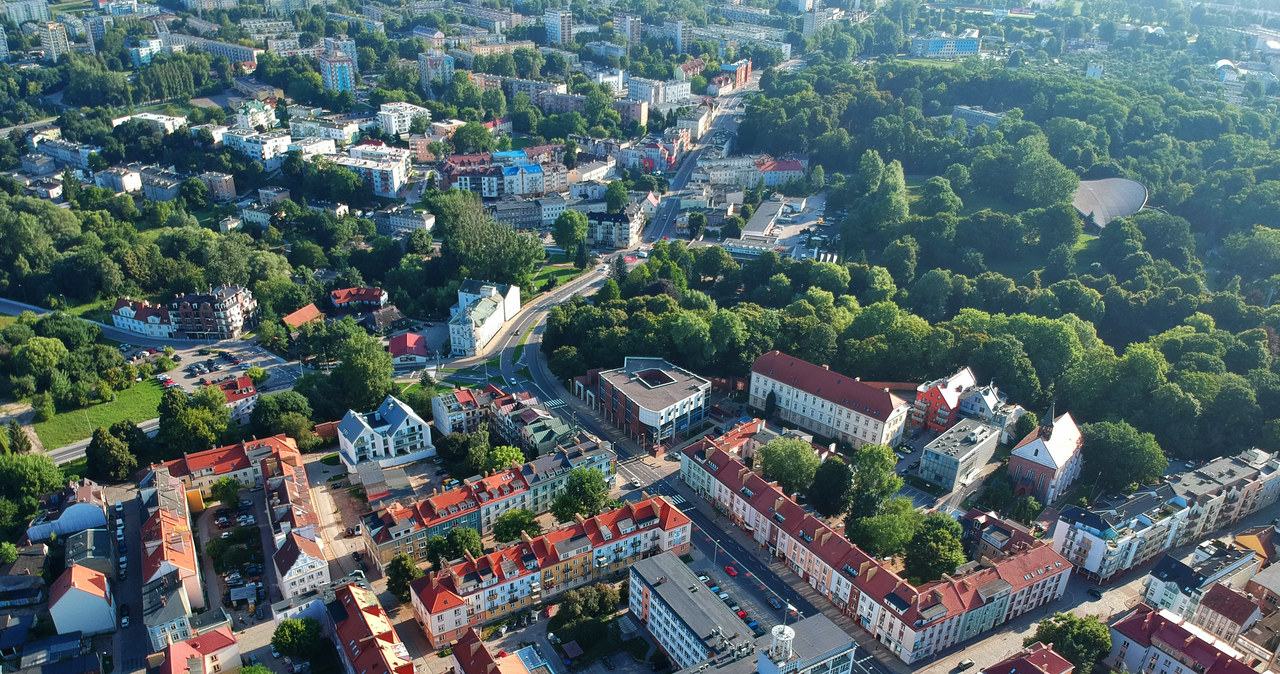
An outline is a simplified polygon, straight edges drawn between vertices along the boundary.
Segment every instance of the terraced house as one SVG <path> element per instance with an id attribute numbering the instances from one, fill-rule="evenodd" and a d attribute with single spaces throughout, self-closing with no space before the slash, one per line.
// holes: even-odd
<path id="1" fill-rule="evenodd" d="M 586 518 L 534 538 L 525 535 L 520 542 L 476 557 L 469 555 L 413 582 L 410 590 L 415 617 L 435 649 L 463 636 L 470 628 L 521 611 L 560 593 L 606 578 L 640 560 L 667 550 L 682 555 L 690 549 L 691 520 L 662 497 L 649 497 L 591 518 Z"/>
<path id="2" fill-rule="evenodd" d="M 727 451 L 706 438 L 687 447 L 681 457 L 681 477 L 701 495 L 714 503 L 736 524 L 790 569 L 909 665 L 992 629 L 1062 596 L 1073 566 L 1046 544 L 1019 545 L 1004 556 L 969 571 L 920 586 L 914 586 L 881 561 L 859 549 L 817 517 L 809 513 Z"/>

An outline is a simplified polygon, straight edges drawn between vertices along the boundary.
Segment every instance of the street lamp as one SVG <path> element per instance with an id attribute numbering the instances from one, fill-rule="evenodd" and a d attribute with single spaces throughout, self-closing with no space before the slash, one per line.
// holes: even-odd
<path id="1" fill-rule="evenodd" d="M 718 566 L 717 560 L 719 543 L 719 539 L 713 539 L 713 568 Z"/>

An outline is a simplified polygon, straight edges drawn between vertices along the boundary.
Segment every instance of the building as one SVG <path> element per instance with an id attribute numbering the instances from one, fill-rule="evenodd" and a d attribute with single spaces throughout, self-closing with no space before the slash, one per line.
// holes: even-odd
<path id="1" fill-rule="evenodd" d="M 147 661 L 149 674 L 214 674 L 218 672 L 231 671 L 239 667 L 241 660 L 240 648 L 237 639 L 229 627 L 220 627 L 187 640 L 173 643 L 158 653 L 152 654 Z"/>
<path id="2" fill-rule="evenodd" d="M 88 636 L 116 630 L 116 615 L 117 607 L 106 577 L 103 573 L 74 563 L 50 586 L 48 610 L 60 635 L 78 632 Z"/>
<path id="3" fill-rule="evenodd" d="M 257 56 L 263 49 L 207 39 L 200 37 L 174 32 L 165 32 L 160 34 L 162 45 L 169 48 L 179 46 L 189 50 L 194 49 L 208 53 L 214 56 L 223 56 L 233 63 L 256 63 Z"/>
<path id="4" fill-rule="evenodd" d="M 237 195 L 233 176 L 225 173 L 211 171 L 200 174 L 197 178 L 209 189 L 211 198 L 215 201 L 230 201 L 236 198 Z"/>
<path id="5" fill-rule="evenodd" d="M 52 17 L 47 0 L 11 0 L 4 3 L 5 16 L 16 26 L 30 22 L 41 22 L 50 21 Z"/>
<path id="6" fill-rule="evenodd" d="M 388 349 L 392 356 L 394 366 L 399 367 L 417 367 L 427 363 L 431 352 L 424 336 L 416 333 L 407 332 L 392 337 L 389 341 Z"/>
<path id="7" fill-rule="evenodd" d="M 178 198 L 184 179 L 182 175 L 167 169 L 153 166 L 142 168 L 140 172 L 143 195 L 146 199 L 154 201 L 172 201 Z"/>
<path id="8" fill-rule="evenodd" d="M 375 411 L 360 414 L 350 409 L 338 424 L 339 455 L 353 481 L 361 481 L 357 467 L 371 461 L 384 468 L 398 466 L 435 456 L 429 425 L 408 406 L 393 396 L 388 396 Z"/>
<path id="9" fill-rule="evenodd" d="M 1154 608 L 1165 610 L 1181 618 L 1191 618 L 1195 613 L 1205 594 L 1213 587 L 1221 583 L 1242 589 L 1258 569 L 1258 559 L 1251 551 L 1220 549 L 1207 542 L 1197 548 L 1190 566 L 1167 554 L 1159 560 L 1145 580 L 1143 602 Z"/>
<path id="10" fill-rule="evenodd" d="M 552 44 L 562 44 L 573 42 L 573 18 L 572 13 L 568 8 L 547 8 L 544 17 L 547 43 Z"/>
<path id="11" fill-rule="evenodd" d="M 280 546 L 272 556 L 279 588 L 283 598 L 288 598 L 320 589 L 330 582 L 329 564 L 317 542 L 296 532 L 291 532 L 286 535 L 284 544 Z"/>
<path id="12" fill-rule="evenodd" d="M 266 101 L 270 99 L 284 99 L 284 90 L 252 77 L 239 77 L 232 80 L 232 88 L 247 98 L 256 101 Z"/>
<path id="13" fill-rule="evenodd" d="M 971 482 L 979 475 L 982 469 L 991 459 L 999 442 L 1000 433 L 998 429 L 973 419 L 964 419 L 924 446 L 918 471 L 920 477 L 950 492 Z"/>
<path id="14" fill-rule="evenodd" d="M 438 395 L 432 399 L 433 413 L 433 423 L 438 431 L 445 435 L 453 433 L 471 433 L 477 430 L 480 423 L 489 421 L 491 417 L 491 405 L 494 399 L 506 395 L 493 384 L 488 384 L 481 392 L 471 389 L 457 389 L 453 392 Z"/>
<path id="15" fill-rule="evenodd" d="M 222 285 L 202 293 L 184 293 L 177 295 L 169 307 L 169 316 L 177 336 L 193 339 L 237 339 L 246 331 L 253 328 L 257 321 L 257 302 L 247 288 L 234 285 Z"/>
<path id="16" fill-rule="evenodd" d="M 427 92 L 431 83 L 436 82 L 448 83 L 452 81 L 455 68 L 455 57 L 442 53 L 419 53 L 418 58 L 418 63 L 420 78 L 420 87 Z"/>
<path id="17" fill-rule="evenodd" d="M 1261 567 L 1267 567 L 1277 559 L 1277 552 L 1275 547 L 1277 530 L 1280 530 L 1280 523 L 1249 528 L 1235 534 L 1232 543 L 1238 549 L 1247 549 L 1252 551 L 1261 559 Z"/>
<path id="18" fill-rule="evenodd" d="M 1101 663 L 1117 672 L 1122 670 L 1138 674 L 1250 674 L 1254 670 L 1240 660 L 1244 654 L 1197 626 L 1167 612 L 1140 603 L 1133 609 L 1110 624 L 1111 650 Z"/>
<path id="19" fill-rule="evenodd" d="M 910 406 L 899 392 L 908 386 L 914 390 L 914 385 L 865 382 L 856 377 L 849 377 L 774 350 L 757 358 L 752 368 L 750 406 L 763 410 L 776 408 L 778 417 L 822 437 L 851 443 L 856 448 L 868 443 L 895 446 L 900 440 Z"/>
<path id="20" fill-rule="evenodd" d="M 243 374 L 218 384 L 226 399 L 226 407 L 230 410 L 232 420 L 242 425 L 248 422 L 253 409 L 258 399 L 258 392 L 251 378 Z"/>
<path id="21" fill-rule="evenodd" d="M 372 591 L 353 583 L 339 588 L 335 592 L 335 599 L 327 604 L 329 620 L 347 674 L 359 672 L 382 672 L 386 674 L 414 674 L 415 669 L 406 647 L 400 640 L 389 617 Z"/>
<path id="22" fill-rule="evenodd" d="M 1215 584 L 1207 591 L 1190 620 L 1227 644 L 1235 644 L 1241 635 L 1245 633 L 1261 620 L 1263 615 L 1259 606 L 1248 596 L 1226 584 Z"/>
<path id="23" fill-rule="evenodd" d="M 410 588 L 413 611 L 429 642 L 438 649 L 463 636 L 471 628 L 530 608 L 569 590 L 600 581 L 646 558 L 669 551 L 677 555 L 688 552 L 692 530 L 689 518 L 663 497 L 647 497 L 636 503 L 628 503 L 616 509 L 557 528 L 535 538 L 525 535 L 519 542 L 477 557 L 468 556 L 446 563 L 442 569 L 414 581 Z"/>
<path id="24" fill-rule="evenodd" d="M 111 167 L 97 173 L 95 177 L 95 183 L 100 187 L 119 193 L 135 194 L 141 192 L 142 186 L 140 171 L 125 167 Z M 40 155 L 34 155 L 35 158 L 51 161 Z"/>
<path id="25" fill-rule="evenodd" d="M 329 295 L 331 303 L 335 310 L 341 312 L 360 312 L 374 310 L 386 306 L 389 300 L 389 296 L 383 288 L 366 286 L 337 289 L 330 291 Z"/>
<path id="26" fill-rule="evenodd" d="M 985 558 L 989 560 L 1007 556 L 1037 542 L 1029 529 L 1018 523 L 1002 519 L 995 513 L 972 509 L 959 518 L 962 529 L 962 540 L 967 558 L 978 560 Z"/>
<path id="27" fill-rule="evenodd" d="M 593 370 L 574 380 L 574 393 L 603 414 L 606 420 L 623 429 L 629 437 L 644 446 L 655 449 L 674 441 L 677 435 L 697 428 L 709 412 L 710 381 L 659 358 L 627 356 L 622 367 L 609 370 Z"/>
<path id="28" fill-rule="evenodd" d="M 1051 530 L 1054 548 L 1078 567 L 1079 573 L 1095 581 L 1104 582 L 1116 574 L 1137 566 L 1173 547 L 1176 536 L 1187 520 L 1187 509 L 1179 507 L 1180 500 L 1170 484 L 1142 488 L 1117 503 L 1104 502 L 1093 510 L 1086 510 L 1077 506 L 1066 506 Z"/>
<path id="29" fill-rule="evenodd" d="M 621 37 L 629 44 L 639 44 L 642 40 L 643 34 L 643 24 L 640 16 L 623 13 L 616 13 L 613 17 L 613 29 L 615 34 Z"/>
<path id="30" fill-rule="evenodd" d="M 151 338 L 173 338 L 174 328 L 167 308 L 159 305 L 153 305 L 143 301 L 134 301 L 127 297 L 120 297 L 111 311 L 113 326 Z"/>
<path id="31" fill-rule="evenodd" d="M 513 319 L 521 307 L 519 286 L 487 283 L 466 278 L 458 289 L 458 303 L 450 309 L 449 334 L 452 353 L 456 356 L 475 355 L 484 350 L 506 322 Z"/>
<path id="32" fill-rule="evenodd" d="M 921 37 L 915 37 L 911 39 L 910 53 L 912 57 L 935 58 L 962 58 L 978 54 L 981 41 L 975 30 L 958 37 L 941 31 L 935 31 Z"/>
<path id="33" fill-rule="evenodd" d="M 212 485 L 220 478 L 233 477 L 245 488 L 251 488 L 262 482 L 262 460 L 279 453 L 297 452 L 296 441 L 282 433 L 268 438 L 250 440 L 199 452 L 186 454 L 181 458 L 161 464 L 167 469 L 169 474 L 180 481 L 189 501 L 203 505 L 202 499 L 210 499 Z"/>
<path id="34" fill-rule="evenodd" d="M 43 21 L 37 24 L 37 31 L 44 60 L 55 64 L 61 55 L 70 53 L 70 43 L 68 38 L 66 26 L 61 23 L 49 21 Z"/>
<path id="35" fill-rule="evenodd" d="M 382 103 L 377 116 L 379 126 L 385 134 L 396 136 L 409 133 L 413 120 L 419 118 L 423 118 L 429 123 L 431 118 L 430 111 L 422 107 L 402 102 Z"/>
<path id="36" fill-rule="evenodd" d="M 1246 662 L 1257 671 L 1266 672 L 1280 672 L 1280 610 L 1267 613 L 1248 630 L 1239 636 L 1234 645 L 1245 654 Z"/>
<path id="37" fill-rule="evenodd" d="M 313 118 L 295 118 L 290 121 L 290 131 L 293 136 L 301 138 L 310 138 L 330 140 L 337 144 L 348 145 L 356 141 L 360 132 L 359 125 L 354 122 L 338 120 L 330 117 L 317 117 Z"/>
<path id="38" fill-rule="evenodd" d="M 844 16 L 844 11 L 837 8 L 817 8 L 805 12 L 802 17 L 801 35 L 806 38 L 810 38 L 830 24 L 836 21 Z"/>
<path id="39" fill-rule="evenodd" d="M 410 235 L 413 231 L 422 230 L 430 232 L 434 228 L 435 216 L 426 210 L 419 211 L 406 204 L 380 209 L 374 213 L 372 218 L 378 235 L 399 238 Z"/>
<path id="40" fill-rule="evenodd" d="M 409 152 L 404 151 L 405 162 L 394 160 L 382 160 L 363 158 L 357 153 L 357 147 L 349 149 L 350 156 L 339 156 L 334 159 L 335 163 L 351 170 L 372 186 L 375 195 L 388 198 L 397 198 L 400 191 L 406 183 L 408 170 L 406 165 Z"/>
<path id="41" fill-rule="evenodd" d="M 26 538 L 31 542 L 40 542 L 55 538 L 64 538 L 74 533 L 91 529 L 105 528 L 107 524 L 106 505 L 101 486 L 86 478 L 78 481 L 70 481 L 62 488 L 42 497 L 36 514 L 26 528 Z"/>
<path id="42" fill-rule="evenodd" d="M 260 133 L 250 129 L 234 128 L 224 133 L 224 142 L 227 147 L 242 153 L 252 160 L 260 162 L 268 170 L 275 170 L 279 168 L 292 141 L 289 130 L 277 130 Z"/>
<path id="43" fill-rule="evenodd" d="M 959 420 L 960 403 L 965 394 L 977 384 L 972 371 L 967 367 L 963 367 L 953 375 L 922 384 L 917 389 L 916 398 L 908 419 L 911 428 L 925 428 L 939 432 L 946 431 Z"/>
<path id="44" fill-rule="evenodd" d="M 99 529 L 88 529 L 74 533 L 66 537 L 65 557 L 67 566 L 80 565 L 105 575 L 114 574 L 116 567 L 116 559 L 112 554 L 114 541 L 106 528 Z"/>
<path id="45" fill-rule="evenodd" d="M 598 246 L 619 249 L 631 248 L 639 244 L 641 233 L 647 221 L 641 205 L 631 201 L 621 212 L 611 213 L 602 210 L 587 212 L 588 225 L 587 244 L 591 246 Z M 569 207 L 579 210 L 576 205 Z"/>
<path id="46" fill-rule="evenodd" d="M 992 383 L 986 386 L 971 387 L 960 399 L 960 416 L 974 418 L 1001 429 L 1000 442 L 1005 443 L 1012 439 L 1017 420 L 1026 412 L 1021 406 L 1009 403 L 1006 395 Z"/>
<path id="47" fill-rule="evenodd" d="M 1046 645 L 1037 641 L 1027 648 L 993 665 L 985 667 L 981 671 L 985 674 L 1016 674 L 1021 671 L 1025 674 L 1072 674 L 1075 666 L 1054 650 L 1052 644 Z"/>
<path id="48" fill-rule="evenodd" d="M 647 628 L 655 643 L 667 654 L 676 670 L 683 670 L 704 662 L 717 655 L 749 649 L 753 639 L 750 631 L 734 612 L 695 576 L 691 570 L 674 554 L 664 553 L 640 561 L 629 568 L 629 599 L 631 614 Z"/>
<path id="49" fill-rule="evenodd" d="M 38 153 L 46 156 L 53 160 L 58 167 L 63 168 L 67 167 L 89 171 L 89 161 L 92 156 L 102 151 L 101 147 L 87 144 L 44 138 L 39 138 L 36 142 L 35 149 Z"/>
<path id="50" fill-rule="evenodd" d="M 134 121 L 144 124 L 153 132 L 164 134 L 174 133 L 188 124 L 185 117 L 146 112 L 142 112 L 117 118 L 110 120 L 113 128 L 127 122 Z"/>
<path id="51" fill-rule="evenodd" d="M 277 117 L 275 107 L 270 101 L 258 100 L 244 100 L 236 107 L 235 122 L 235 127 L 245 129 L 261 129 L 266 130 L 274 128 L 280 124 Z"/>
<path id="52" fill-rule="evenodd" d="M 1015 494 L 1035 496 L 1041 503 L 1052 503 L 1069 489 L 1079 476 L 1083 463 L 1083 437 L 1069 412 L 1056 417 L 1052 404 L 1040 426 L 1029 434 L 1015 447 L 1009 460 L 1008 474 L 1013 482 Z"/>
<path id="53" fill-rule="evenodd" d="M 953 107 L 951 118 L 953 122 L 958 120 L 966 122 L 966 127 L 971 130 L 983 125 L 989 129 L 995 129 L 1007 113 L 996 113 L 985 110 L 980 106 L 957 105 Z"/>

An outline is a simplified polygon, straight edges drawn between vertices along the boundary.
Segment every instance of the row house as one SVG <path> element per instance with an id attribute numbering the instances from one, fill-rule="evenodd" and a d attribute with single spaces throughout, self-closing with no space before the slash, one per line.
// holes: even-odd
<path id="1" fill-rule="evenodd" d="M 1211 588 L 1223 583 L 1238 589 L 1243 588 L 1258 570 L 1259 559 L 1249 550 L 1221 549 L 1207 541 L 1198 546 L 1189 564 L 1167 554 L 1158 561 L 1144 581 L 1143 601 L 1154 608 L 1165 609 L 1182 618 L 1192 618 L 1204 598 Z"/>
<path id="2" fill-rule="evenodd" d="M 384 674 L 415 674 L 415 668 L 406 646 L 401 641 L 389 616 L 372 591 L 354 582 L 335 589 L 334 600 L 326 603 L 327 619 L 346 674 L 373 672 Z"/>
<path id="3" fill-rule="evenodd" d="M 260 460 L 260 469 L 266 488 L 266 513 L 276 547 L 282 545 L 286 536 L 294 532 L 323 545 L 318 514 L 301 455 L 295 444 L 279 443 L 272 447 L 272 453 Z"/>
<path id="4" fill-rule="evenodd" d="M 908 664 L 920 661 L 1057 599 L 1064 593 L 1073 566 L 1046 544 L 1027 544 L 970 572 L 917 587 L 906 581 L 878 560 L 854 546 L 822 520 L 806 512 L 773 483 L 769 483 L 711 440 L 701 440 L 686 448 L 681 457 L 681 477 L 779 561 Z"/>
<path id="5" fill-rule="evenodd" d="M 245 488 L 252 488 L 262 481 L 261 462 L 266 458 L 278 453 L 298 452 L 295 439 L 280 434 L 263 439 L 255 439 L 195 453 L 184 454 L 182 458 L 160 464 L 181 481 L 193 504 L 204 506 L 204 500 L 210 498 L 212 485 L 222 477 L 233 477 Z"/>
<path id="6" fill-rule="evenodd" d="M 441 648 L 476 626 L 525 609 L 564 592 L 603 579 L 647 557 L 666 551 L 679 555 L 688 552 L 692 531 L 690 519 L 662 497 L 646 497 L 642 500 L 590 518 L 583 518 L 535 538 L 524 535 L 519 543 L 476 557 L 469 554 L 446 565 L 442 570 L 415 580 L 410 590 L 415 617 L 434 648 Z"/>
<path id="7" fill-rule="evenodd" d="M 1110 624 L 1111 649 L 1100 663 L 1115 671 L 1125 671 L 1137 674 L 1253 674 L 1254 670 L 1242 661 L 1245 655 L 1225 642 L 1191 623 L 1168 612 L 1141 603 L 1127 613 Z"/>
<path id="8" fill-rule="evenodd" d="M 150 515 L 141 527 L 142 584 L 148 584 L 175 572 L 184 589 L 192 609 L 198 610 L 204 608 L 205 602 L 201 587 L 200 567 L 197 556 L 193 531 L 186 513 L 160 509 Z"/>
<path id="9" fill-rule="evenodd" d="M 502 391 L 492 384 L 487 384 L 483 390 L 467 389 L 457 389 L 451 393 L 438 395 L 432 399 L 433 422 L 437 430 L 444 435 L 455 433 L 472 433 L 477 431 L 481 423 L 488 422 L 491 417 L 490 406 L 495 398 L 506 396 Z M 526 396 L 531 394 L 524 392 Z"/>
<path id="10" fill-rule="evenodd" d="M 148 337 L 168 339 L 173 337 L 174 330 L 167 307 L 154 305 L 144 301 L 138 301 L 122 296 L 116 302 L 111 312 L 113 326 Z"/>

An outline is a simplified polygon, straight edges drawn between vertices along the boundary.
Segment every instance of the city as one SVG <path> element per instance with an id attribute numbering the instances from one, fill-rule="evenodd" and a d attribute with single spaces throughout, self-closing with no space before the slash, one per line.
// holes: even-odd
<path id="1" fill-rule="evenodd" d="M 594 674 L 909 674 L 1223 674 L 1280 673 L 1280 351 L 1278 188 L 1272 157 L 1280 139 L 1280 14 L 1256 3 L 1027 2 L 977 4 L 795 0 L 712 3 L 311 0 L 10 0 L 0 16 L 0 322 L 0 668 L 21 673 Z"/>

